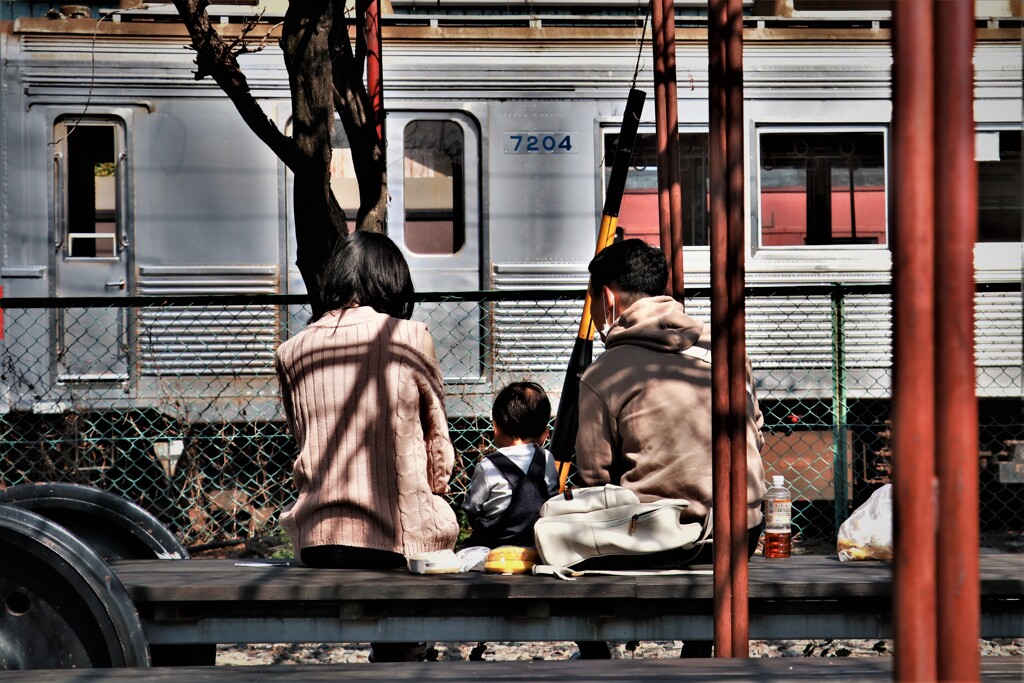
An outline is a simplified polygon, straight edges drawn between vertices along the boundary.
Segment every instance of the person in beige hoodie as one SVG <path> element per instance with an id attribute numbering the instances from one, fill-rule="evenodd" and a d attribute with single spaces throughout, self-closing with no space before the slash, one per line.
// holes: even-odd
<path id="1" fill-rule="evenodd" d="M 633 490 L 642 501 L 665 498 L 684 498 L 691 502 L 685 514 L 685 520 L 702 520 L 710 509 L 712 499 L 710 326 L 686 314 L 681 303 L 663 294 L 667 280 L 667 265 L 662 251 L 635 238 L 610 245 L 590 261 L 592 313 L 606 349 L 581 376 L 576 460 L 581 482 L 586 485 L 616 484 Z M 757 530 L 761 523 L 761 500 L 766 490 L 761 455 L 763 419 L 759 408 L 748 361 L 748 399 L 746 420 L 748 528 Z"/>
<path id="2" fill-rule="evenodd" d="M 610 245 L 593 258 L 589 266 L 593 317 L 606 349 L 581 376 L 579 392 L 579 425 L 576 443 L 576 461 L 580 482 L 587 487 L 612 483 L 633 490 L 642 501 L 680 497 L 690 502 L 682 521 L 704 520 L 710 510 L 713 492 L 712 473 L 711 362 L 709 326 L 687 315 L 681 303 L 664 294 L 668 275 L 666 260 L 661 250 L 634 238 Z M 760 454 L 763 438 L 760 429 L 762 421 L 748 360 L 747 449 L 747 517 L 749 553 L 755 552 L 762 525 L 761 501 L 766 491 L 764 468 Z M 629 560 L 636 566 L 673 566 L 710 563 L 713 557 L 710 544 L 696 550 Z M 605 644 L 580 643 L 583 657 L 607 657 Z"/>

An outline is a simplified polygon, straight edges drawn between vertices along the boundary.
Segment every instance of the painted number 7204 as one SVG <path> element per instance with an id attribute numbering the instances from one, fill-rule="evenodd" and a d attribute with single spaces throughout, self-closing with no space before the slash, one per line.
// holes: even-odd
<path id="1" fill-rule="evenodd" d="M 516 132 L 505 134 L 504 153 L 538 153 L 542 154 L 565 153 L 574 153 L 573 133 L 567 132 L 535 133 Z"/>

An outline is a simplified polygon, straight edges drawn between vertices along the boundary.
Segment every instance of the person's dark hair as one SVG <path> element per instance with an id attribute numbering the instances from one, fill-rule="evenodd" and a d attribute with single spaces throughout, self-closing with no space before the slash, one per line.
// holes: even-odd
<path id="1" fill-rule="evenodd" d="M 668 279 L 668 271 L 666 259 L 661 249 L 650 245 L 639 239 L 628 239 L 620 242 L 615 242 L 605 248 L 592 259 L 588 267 L 590 274 L 590 286 L 592 291 L 600 291 L 603 286 L 613 287 L 622 293 L 637 298 L 664 295 Z"/>
<path id="2" fill-rule="evenodd" d="M 492 409 L 492 419 L 506 436 L 523 440 L 536 439 L 544 434 L 551 416 L 551 404 L 543 388 L 534 382 L 514 382 L 503 388 L 496 397 Z"/>
<path id="3" fill-rule="evenodd" d="M 339 241 L 321 276 L 320 294 L 326 310 L 342 309 L 356 304 L 371 307 L 379 312 L 396 318 L 409 319 L 412 315 L 414 290 L 408 265 L 398 246 L 384 234 L 356 231 Z"/>

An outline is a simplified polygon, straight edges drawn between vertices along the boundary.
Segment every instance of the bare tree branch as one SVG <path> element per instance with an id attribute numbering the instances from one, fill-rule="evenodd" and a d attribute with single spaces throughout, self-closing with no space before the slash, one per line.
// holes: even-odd
<path id="1" fill-rule="evenodd" d="M 237 38 L 230 43 L 228 49 L 236 59 L 239 55 L 258 52 L 265 48 L 267 34 L 263 36 L 258 45 L 254 48 L 250 48 L 248 39 L 250 34 L 259 24 L 263 17 L 264 13 L 262 7 L 257 14 L 244 22 Z"/>
<path id="2" fill-rule="evenodd" d="M 231 100 L 247 125 L 293 171 L 304 163 L 299 149 L 292 140 L 283 134 L 265 113 L 252 94 L 247 81 L 230 49 L 213 27 L 207 14 L 208 0 L 174 0 L 175 5 L 188 31 L 197 55 L 197 81 L 209 74 Z"/>
<path id="3" fill-rule="evenodd" d="M 346 217 L 330 187 L 330 169 L 332 154 L 331 136 L 337 107 L 350 145 L 359 187 L 360 206 L 357 218 L 357 229 L 386 233 L 387 175 L 383 142 L 378 134 L 376 116 L 362 78 L 367 57 L 366 12 L 374 0 L 357 0 L 353 46 L 343 0 L 290 0 L 282 25 L 280 44 L 288 73 L 292 107 L 291 137 L 285 136 L 267 116 L 253 96 L 237 61 L 236 55 L 251 51 L 247 42 L 256 23 L 245 24 L 238 39 L 228 45 L 213 28 L 207 14 L 208 0 L 174 0 L 197 54 L 197 80 L 210 74 L 232 101 L 246 123 L 294 173 L 293 210 L 296 239 L 297 264 L 309 294 L 315 318 L 324 313 L 320 293 L 320 276 L 339 239 L 348 232 Z M 257 49 L 265 45 L 265 35 Z"/>
<path id="4" fill-rule="evenodd" d="M 335 102 L 349 142 L 359 186 L 360 206 L 356 219 L 357 229 L 374 232 L 386 232 L 387 210 L 387 170 L 383 145 L 377 133 L 377 123 L 363 79 L 363 69 L 366 51 L 365 29 L 365 10 L 373 0 L 360 0 L 357 7 L 355 32 L 356 51 L 362 45 L 363 59 L 357 59 L 354 53 L 347 26 L 337 21 L 332 32 L 333 78 Z M 344 0 L 333 0 L 337 12 L 343 11 Z"/>

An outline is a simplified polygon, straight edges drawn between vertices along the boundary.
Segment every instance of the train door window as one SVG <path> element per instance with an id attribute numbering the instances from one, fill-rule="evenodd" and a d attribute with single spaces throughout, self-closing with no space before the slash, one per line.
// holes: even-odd
<path id="1" fill-rule="evenodd" d="M 759 192 L 760 241 L 761 247 L 776 247 L 842 245 L 883 245 L 887 243 L 886 220 L 885 135 L 880 131 L 819 132 L 762 132 L 759 138 L 760 173 Z"/>
<path id="2" fill-rule="evenodd" d="M 457 122 L 446 120 L 413 120 L 406 124 L 404 131 L 403 186 L 404 194 L 404 237 L 406 249 L 415 254 L 455 254 L 461 250 L 465 242 L 464 134 Z"/>
<path id="3" fill-rule="evenodd" d="M 126 126 L 122 118 L 63 116 L 55 120 L 53 134 L 54 261 L 53 294 L 59 297 L 118 298 L 128 296 L 131 269 L 126 216 L 127 179 Z M 53 318 L 52 352 L 59 382 L 123 382 L 129 378 L 131 313 L 125 307 L 113 305 L 101 308 L 68 307 L 59 309 Z"/>
<path id="4" fill-rule="evenodd" d="M 976 137 L 976 153 L 979 180 L 978 191 L 979 216 L 978 221 L 978 242 L 1022 242 L 1021 230 L 1024 223 L 1024 213 L 1022 209 L 1022 175 L 1021 130 L 1017 130 L 979 131 Z"/>
<path id="5" fill-rule="evenodd" d="M 639 132 L 634 147 L 632 167 L 628 175 L 619 215 L 618 224 L 625 238 L 639 238 L 655 246 L 660 246 L 657 167 L 657 140 L 654 132 Z M 708 134 L 704 132 L 694 133 L 684 132 L 679 134 L 681 184 L 683 213 L 683 237 L 685 246 L 708 246 L 709 208 L 708 198 L 709 178 L 709 151 Z M 604 187 L 608 186 L 618 133 L 605 133 L 604 138 Z"/>
<path id="6" fill-rule="evenodd" d="M 66 256 L 72 258 L 116 258 L 118 254 L 118 239 L 121 229 L 117 207 L 118 197 L 120 151 L 122 135 L 118 124 L 111 121 L 68 119 L 58 121 L 55 132 L 56 147 L 66 156 L 59 172 L 58 207 L 64 214 L 58 222 L 58 230 L 64 232 L 63 239 Z"/>

